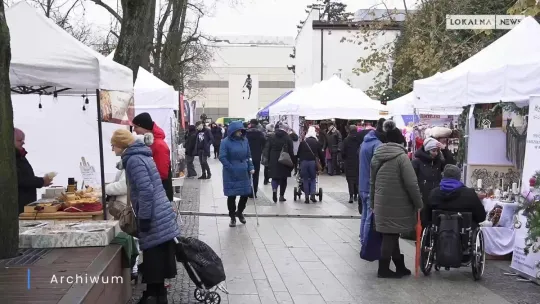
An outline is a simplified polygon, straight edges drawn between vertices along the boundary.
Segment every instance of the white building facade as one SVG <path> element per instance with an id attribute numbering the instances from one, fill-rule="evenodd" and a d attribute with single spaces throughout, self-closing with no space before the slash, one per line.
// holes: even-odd
<path id="1" fill-rule="evenodd" d="M 381 70 L 374 70 L 368 73 L 354 74 L 353 69 L 359 67 L 358 58 L 367 58 L 372 52 L 371 48 L 366 49 L 366 42 L 358 44 L 357 41 L 363 41 L 365 31 L 360 31 L 360 26 L 371 25 L 376 21 L 365 19 L 372 19 L 373 12 L 363 16 L 364 10 L 358 11 L 353 22 L 338 22 L 330 23 L 319 20 L 319 10 L 312 9 L 299 31 L 295 44 L 295 87 L 307 87 L 336 75 L 353 87 L 365 91 L 374 84 L 374 79 Z M 394 24 L 369 33 L 369 43 L 375 43 L 375 47 L 381 47 L 389 43 L 394 43 L 400 32 L 399 21 Z M 356 42 L 343 41 L 352 40 Z"/>
<path id="2" fill-rule="evenodd" d="M 213 50 L 213 57 L 210 69 L 194 85 L 200 89 L 199 93 L 191 99 L 196 101 L 196 121 L 203 112 L 214 121 L 220 117 L 230 117 L 250 119 L 255 117 L 256 112 L 270 103 L 286 92 L 295 88 L 294 82 L 295 78 L 293 72 L 286 67 L 293 64 L 290 55 L 293 51 L 294 45 L 294 38 L 274 37 L 259 37 L 240 36 L 236 37 L 220 37 L 217 43 L 211 46 Z M 249 91 L 245 86 L 247 75 L 250 75 L 252 87 L 250 97 Z"/>

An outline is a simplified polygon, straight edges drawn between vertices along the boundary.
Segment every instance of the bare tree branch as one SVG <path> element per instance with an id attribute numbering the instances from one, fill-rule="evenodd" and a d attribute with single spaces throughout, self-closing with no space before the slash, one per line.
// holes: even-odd
<path id="1" fill-rule="evenodd" d="M 104 8 L 105 9 L 115 18 L 121 23 L 122 23 L 122 18 L 117 11 L 112 8 L 101 0 L 89 0 L 91 1 L 95 3 L 95 4 Z"/>

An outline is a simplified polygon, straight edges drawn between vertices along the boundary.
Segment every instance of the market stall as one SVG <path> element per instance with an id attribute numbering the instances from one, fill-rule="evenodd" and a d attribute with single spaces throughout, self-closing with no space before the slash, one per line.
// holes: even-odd
<path id="1" fill-rule="evenodd" d="M 110 148 L 106 149 L 103 140 L 105 122 L 111 124 L 128 124 L 133 114 L 133 87 L 131 70 L 104 57 L 81 43 L 23 0 L 6 10 L 6 19 L 10 29 L 12 58 L 9 75 L 13 93 L 12 98 L 14 103 L 27 102 L 32 108 L 14 106 L 16 126 L 23 125 L 22 121 L 26 120 L 38 127 L 31 129 L 29 124 L 23 126 L 29 137 L 39 143 L 29 147 L 35 148 L 30 155 L 55 151 L 55 155 L 48 154 L 46 158 L 40 157 L 33 160 L 34 165 L 46 162 L 48 172 L 56 171 L 58 175 L 54 182 L 61 186 L 72 186 L 71 178 L 78 183 L 79 188 L 73 190 L 85 189 L 82 184 L 93 187 L 99 194 L 99 202 L 104 203 L 105 165 L 105 149 L 111 154 Z M 77 104 L 77 114 L 60 111 L 55 112 L 61 117 L 47 117 L 44 113 L 54 114 L 43 110 L 44 105 L 52 107 L 58 101 L 57 107 L 67 101 Z M 87 156 L 92 162 L 88 165 L 81 165 L 81 157 Z M 50 145 L 48 138 L 55 138 L 63 144 Z M 88 119 L 80 121 L 72 120 L 88 114 Z M 85 128 L 84 121 L 93 124 L 92 129 Z M 42 119 L 49 118 L 47 122 L 37 120 L 38 115 Z M 82 145 L 86 151 L 76 150 Z M 88 184 L 91 179 L 97 184 Z M 65 166 L 73 169 L 64 171 Z M 82 126 L 79 132 L 77 126 Z M 75 191 L 65 191 L 73 194 Z"/>

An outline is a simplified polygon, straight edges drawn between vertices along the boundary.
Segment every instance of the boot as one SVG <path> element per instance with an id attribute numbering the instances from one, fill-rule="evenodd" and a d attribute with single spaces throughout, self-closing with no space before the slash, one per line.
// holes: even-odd
<path id="1" fill-rule="evenodd" d="M 390 264 L 391 260 L 392 259 L 385 259 L 381 258 L 379 261 L 379 265 L 377 274 L 379 279 L 380 278 L 400 278 L 403 276 L 389 269 Z"/>
<path id="2" fill-rule="evenodd" d="M 206 178 L 207 179 L 211 179 L 212 174 L 211 174 L 209 170 Z"/>
<path id="3" fill-rule="evenodd" d="M 408 269 L 406 267 L 404 260 L 404 256 L 405 255 L 401 254 L 400 255 L 396 257 L 392 257 L 392 259 L 396 267 L 396 273 L 403 276 L 407 276 L 411 275 L 411 271 Z"/>
<path id="4" fill-rule="evenodd" d="M 284 202 L 287 200 L 283 197 L 285 196 L 280 196 L 279 198 L 279 202 Z"/>
<path id="5" fill-rule="evenodd" d="M 143 292 L 143 296 L 141 298 L 137 303 L 138 304 L 159 304 L 158 299 L 158 297 L 154 296 L 149 296 Z"/>
<path id="6" fill-rule="evenodd" d="M 229 225 L 229 227 L 236 227 L 236 220 L 235 218 L 231 218 Z"/>
<path id="7" fill-rule="evenodd" d="M 167 291 L 167 290 L 164 286 L 160 291 L 158 298 L 157 304 L 168 304 Z"/>
<path id="8" fill-rule="evenodd" d="M 263 183 L 264 185 L 268 185 L 269 184 L 269 180 L 267 179 L 265 179 Z"/>
<path id="9" fill-rule="evenodd" d="M 275 190 L 274 189 L 272 198 L 274 203 L 277 203 L 278 199 L 277 194 L 277 190 Z"/>
<path id="10" fill-rule="evenodd" d="M 310 196 L 310 200 L 315 203 L 316 201 L 317 203 L 317 200 L 315 196 L 315 194 L 311 194 Z"/>
<path id="11" fill-rule="evenodd" d="M 307 195 L 305 195 L 305 204 L 309 204 L 310 203 L 309 196 Z"/>
<path id="12" fill-rule="evenodd" d="M 207 179 L 206 173 L 204 173 L 197 179 L 202 180 Z"/>
<path id="13" fill-rule="evenodd" d="M 354 194 L 353 199 L 355 202 L 358 202 L 358 194 Z"/>
<path id="14" fill-rule="evenodd" d="M 241 223 L 244 224 L 246 224 L 246 220 L 243 214 L 239 212 L 237 212 L 236 215 Z"/>
<path id="15" fill-rule="evenodd" d="M 352 204 L 354 200 L 354 197 L 351 195 L 348 202 L 350 204 Z"/>

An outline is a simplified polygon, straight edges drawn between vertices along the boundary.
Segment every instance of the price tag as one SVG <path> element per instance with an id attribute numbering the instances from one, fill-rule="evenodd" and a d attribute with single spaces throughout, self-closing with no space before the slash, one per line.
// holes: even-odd
<path id="1" fill-rule="evenodd" d="M 98 180 L 95 168 L 89 163 L 86 161 L 84 157 L 81 157 L 80 169 L 83 180 L 85 186 L 89 186 L 94 188 L 98 188 L 101 186 Z"/>

